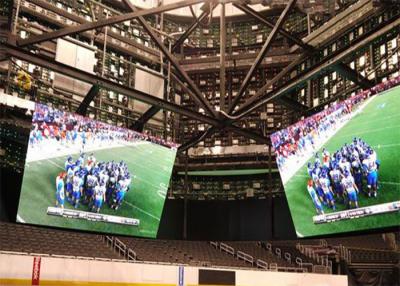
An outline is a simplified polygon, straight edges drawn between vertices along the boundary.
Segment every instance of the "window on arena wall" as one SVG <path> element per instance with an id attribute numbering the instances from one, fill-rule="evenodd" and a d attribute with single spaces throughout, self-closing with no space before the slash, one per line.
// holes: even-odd
<path id="1" fill-rule="evenodd" d="M 392 62 L 395 66 L 398 62 L 398 55 L 396 54 L 395 53 L 392 57 Z"/>
<path id="2" fill-rule="evenodd" d="M 363 30 L 363 26 L 360 26 L 358 30 L 358 34 L 361 35 L 362 35 L 364 31 Z"/>
<path id="3" fill-rule="evenodd" d="M 364 55 L 360 57 L 359 60 L 359 64 L 360 66 L 364 66 L 365 64 L 365 56 Z"/>
<path id="4" fill-rule="evenodd" d="M 324 91 L 324 98 L 327 98 L 329 95 L 329 91 L 330 90 L 326 89 Z"/>
<path id="5" fill-rule="evenodd" d="M 395 39 L 392 39 L 391 43 L 392 49 L 395 49 L 397 46 L 397 38 L 393 38 Z"/>
<path id="6" fill-rule="evenodd" d="M 385 44 L 382 44 L 380 47 L 380 55 L 382 56 L 386 54 L 386 48 Z"/>

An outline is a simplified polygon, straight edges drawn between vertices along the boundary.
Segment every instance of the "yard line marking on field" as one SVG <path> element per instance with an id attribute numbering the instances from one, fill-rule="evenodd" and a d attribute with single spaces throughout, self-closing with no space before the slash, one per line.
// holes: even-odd
<path id="1" fill-rule="evenodd" d="M 393 147 L 400 146 L 400 143 L 392 143 L 394 144 L 390 144 L 376 145 L 371 147 L 374 148 L 379 148 L 377 149 L 384 148 L 388 148 Z"/>
<path id="2" fill-rule="evenodd" d="M 144 183 L 153 187 L 156 189 L 160 188 L 161 187 L 154 184 L 150 182 L 152 181 L 150 181 L 139 177 L 135 177 L 134 180 L 138 180 L 143 182 Z"/>
<path id="3" fill-rule="evenodd" d="M 131 203 L 127 201 L 122 202 L 125 203 L 131 206 L 131 207 L 135 208 L 141 212 L 153 218 L 158 221 L 160 221 L 160 218 L 159 218 L 144 210 Z"/>
<path id="4" fill-rule="evenodd" d="M 302 177 L 309 178 L 309 176 L 300 174 L 293 175 L 296 177 Z"/>
<path id="5" fill-rule="evenodd" d="M 396 182 L 384 181 L 379 181 L 378 179 L 378 184 L 382 184 L 395 185 L 400 185 L 400 182 Z"/>
<path id="6" fill-rule="evenodd" d="M 371 130 L 366 130 L 359 132 L 354 132 L 346 134 L 340 135 L 342 136 L 338 136 L 335 138 L 339 138 L 350 137 L 359 136 L 361 134 L 366 134 L 370 133 L 379 132 L 379 131 L 387 129 L 400 128 L 400 125 L 395 125 L 397 126 L 392 126 L 380 128 L 375 129 Z"/>
<path id="7" fill-rule="evenodd" d="M 18 214 L 17 215 L 17 222 L 26 223 L 24 219 Z"/>
<path id="8" fill-rule="evenodd" d="M 373 123 L 376 123 L 381 121 L 385 121 L 389 119 L 395 118 L 396 117 L 400 117 L 400 114 L 394 114 L 396 115 L 392 115 L 384 117 L 383 117 L 376 119 L 374 119 Z M 364 122 L 356 124 L 358 125 L 357 126 L 371 125 L 371 122 L 367 121 Z"/>
<path id="9" fill-rule="evenodd" d="M 64 166 L 63 168 L 62 166 L 58 164 L 53 162 L 52 160 L 48 159 L 47 161 L 51 163 L 53 165 L 63 170 L 64 170 Z"/>

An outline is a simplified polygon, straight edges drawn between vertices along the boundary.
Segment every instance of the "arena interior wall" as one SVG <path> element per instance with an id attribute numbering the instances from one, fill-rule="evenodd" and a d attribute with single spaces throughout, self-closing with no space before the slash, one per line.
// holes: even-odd
<path id="1" fill-rule="evenodd" d="M 116 285 L 120 286 L 141 285 L 199 285 L 199 267 L 138 263 L 76 259 L 68 258 L 40 257 L 40 270 L 38 272 L 37 257 L 29 255 L 21 255 L 0 253 L 0 285 L 83 285 Z M 317 286 L 347 286 L 347 276 L 304 273 L 292 273 L 234 269 L 227 269 L 235 272 L 236 281 L 234 285 L 263 286 L 267 285 L 282 286 L 312 285 Z M 34 275 L 36 282 L 32 284 Z M 222 269 L 212 268 L 218 271 Z"/>

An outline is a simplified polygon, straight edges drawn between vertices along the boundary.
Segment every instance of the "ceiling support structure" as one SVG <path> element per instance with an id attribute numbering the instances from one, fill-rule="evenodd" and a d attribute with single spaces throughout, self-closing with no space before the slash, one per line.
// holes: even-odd
<path id="1" fill-rule="evenodd" d="M 176 58 L 173 56 L 169 50 L 164 44 L 161 38 L 158 37 L 151 27 L 142 16 L 138 16 L 138 20 L 143 27 L 158 47 L 162 52 L 165 57 L 169 60 L 176 70 L 179 76 L 183 78 L 184 82 L 186 82 L 191 90 L 195 93 L 191 95 L 194 101 L 208 113 L 216 118 L 216 113 L 215 111 L 209 102 L 204 96 L 186 72 L 180 65 Z M 131 9 L 134 13 L 136 9 L 132 3 L 128 0 L 124 0 L 125 4 Z"/>
<path id="2" fill-rule="evenodd" d="M 297 1 L 295 0 L 290 0 L 281 14 L 277 22 L 274 27 L 269 34 L 255 61 L 251 67 L 241 85 L 237 94 L 234 98 L 228 110 L 228 114 L 230 114 L 234 111 L 240 100 L 247 88 L 250 83 L 250 81 L 257 69 L 259 65 L 263 60 L 273 41 L 277 35 L 279 30 L 285 21 L 291 9 Z"/>
<path id="3" fill-rule="evenodd" d="M 309 79 L 314 78 L 323 71 L 334 68 L 334 66 L 344 62 L 348 56 L 376 39 L 381 37 L 388 33 L 391 30 L 395 28 L 399 31 L 400 29 L 400 19 L 395 19 L 392 23 L 388 24 L 365 38 L 356 42 L 348 49 L 332 57 L 326 59 L 304 74 L 300 75 L 283 85 L 279 90 L 270 92 L 265 95 L 266 87 L 270 83 L 267 83 L 250 99 L 251 103 L 247 103 L 242 106 L 233 114 L 236 120 L 243 118 L 258 108 L 270 101 L 283 95 L 288 93 L 296 87 Z"/>
<path id="4" fill-rule="evenodd" d="M 257 93 L 257 94 L 248 99 L 240 108 L 241 109 L 251 105 L 254 101 L 258 98 L 259 94 L 263 93 L 274 84 L 284 77 L 286 75 L 297 65 L 308 58 L 312 53 L 317 52 L 317 49 L 312 46 L 307 44 L 301 39 L 291 34 L 283 29 L 278 30 L 282 35 L 291 40 L 299 46 L 303 48 L 305 51 L 299 58 L 290 64 L 285 68 L 277 75 L 270 81 L 265 84 Z M 340 73 L 345 76 L 351 80 L 356 84 L 363 88 L 369 88 L 373 86 L 373 82 L 370 81 L 364 78 L 355 71 L 350 68 L 344 63 L 338 63 L 334 68 Z M 232 4 L 234 6 L 268 26 L 273 27 L 274 25 L 267 20 L 259 13 L 246 5 L 240 4 Z"/>
<path id="5" fill-rule="evenodd" d="M 273 29 L 275 25 L 269 21 L 262 15 L 248 6 L 243 4 L 238 4 L 234 3 L 233 6 L 239 9 L 263 23 L 267 26 Z M 305 43 L 300 39 L 297 37 L 286 31 L 284 28 L 280 27 L 277 32 L 289 39 L 299 46 L 306 50 L 309 50 L 313 48 L 313 47 Z"/>
<path id="6" fill-rule="evenodd" d="M 205 123 L 212 125 L 220 129 L 224 129 L 228 131 L 234 132 L 239 135 L 250 138 L 260 143 L 264 143 L 268 142 L 268 138 L 262 135 L 239 127 L 231 124 L 227 125 L 225 122 L 192 110 L 149 94 L 140 91 L 133 88 L 122 85 L 106 78 L 101 77 L 97 75 L 89 73 L 59 62 L 40 54 L 36 54 L 21 48 L 12 45 L 8 43 L 2 43 L 1 46 L 5 48 L 7 55 L 29 62 L 35 65 L 43 67 L 55 72 L 63 74 L 79 80 L 93 85 L 96 84 L 101 88 L 114 91 L 125 95 L 151 105 L 155 105 L 163 109 L 180 114 L 199 121 Z"/>
<path id="7" fill-rule="evenodd" d="M 176 41 L 172 47 L 171 50 L 172 53 L 177 52 L 177 51 L 181 46 L 184 42 L 190 35 L 207 16 L 208 18 L 208 16 L 213 8 L 211 8 L 210 10 L 209 5 L 205 5 L 205 9 L 202 13 L 187 29 Z"/>
<path id="8" fill-rule="evenodd" d="M 226 87 L 226 74 L 225 70 L 226 40 L 226 30 L 227 32 L 226 26 L 225 7 L 225 3 L 221 3 L 220 28 L 220 75 L 219 73 L 220 81 L 220 110 L 221 110 L 225 111 L 225 107 Z"/>
<path id="9" fill-rule="evenodd" d="M 98 94 L 100 90 L 100 87 L 96 84 L 94 84 L 90 89 L 78 107 L 76 111 L 77 114 L 84 116 L 86 116 L 87 112 L 87 110 L 90 104 Z"/>
<path id="10" fill-rule="evenodd" d="M 283 77 L 295 66 L 302 62 L 308 57 L 307 53 L 302 54 L 299 59 L 293 62 L 283 70 L 275 77 L 260 88 L 258 92 L 253 96 L 233 114 L 232 118 L 229 117 L 225 124 L 228 125 L 245 117 L 255 110 L 259 108 L 272 100 L 277 99 L 286 94 L 295 87 L 314 77 L 319 73 L 330 68 L 332 69 L 335 65 L 343 63 L 346 57 L 347 57 L 371 42 L 385 35 L 391 30 L 395 28 L 400 32 L 400 19 L 398 19 L 365 38 L 356 43 L 347 50 L 344 51 L 332 58 L 327 59 L 316 66 L 311 70 L 305 74 L 285 83 L 279 90 L 265 94 L 268 88 L 269 87 Z"/>
<path id="11" fill-rule="evenodd" d="M 103 19 L 93 22 L 86 23 L 65 28 L 54 31 L 25 39 L 17 39 L 17 45 L 22 47 L 39 43 L 70 35 L 79 33 L 115 24 L 136 18 L 140 16 L 144 16 L 149 15 L 156 14 L 189 6 L 196 4 L 203 3 L 205 0 L 183 0 L 170 4 L 154 7 L 155 8 L 146 9 L 119 15 L 105 19 Z"/>
<path id="12" fill-rule="evenodd" d="M 343 63 L 338 63 L 338 64 L 334 66 L 334 69 L 344 77 L 350 80 L 360 87 L 364 89 L 368 89 L 374 86 L 375 84 L 371 81 L 352 69 L 347 65 Z"/>
<path id="13" fill-rule="evenodd" d="M 160 107 L 154 105 L 147 110 L 147 111 L 142 114 L 140 118 L 135 121 L 130 128 L 138 132 L 143 132 L 144 126 L 148 121 L 160 111 Z"/>
<path id="14" fill-rule="evenodd" d="M 303 104 L 298 101 L 287 96 L 281 96 L 281 97 L 277 99 L 277 101 L 284 105 L 289 107 L 297 111 L 298 111 L 302 112 L 307 110 L 308 108 L 307 106 Z"/>
<path id="15" fill-rule="evenodd" d="M 183 144 L 179 147 L 178 148 L 178 152 L 183 152 L 196 145 L 207 137 L 213 134 L 218 129 L 215 127 L 209 127 L 208 129 L 203 132 L 199 133 Z"/>

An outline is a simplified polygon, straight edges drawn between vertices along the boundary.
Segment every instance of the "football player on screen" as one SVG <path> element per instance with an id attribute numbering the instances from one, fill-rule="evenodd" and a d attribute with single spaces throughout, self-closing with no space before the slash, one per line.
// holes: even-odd
<path id="1" fill-rule="evenodd" d="M 319 180 L 320 185 L 323 191 L 325 202 L 334 210 L 336 210 L 336 207 L 332 189 L 328 175 L 326 169 L 322 169 L 321 174 Z"/>
<path id="2" fill-rule="evenodd" d="M 310 195 L 315 208 L 318 214 L 324 214 L 323 208 L 320 200 L 313 186 L 313 182 L 310 178 L 310 180 L 308 180 L 307 190 L 309 194 Z"/>
<path id="3" fill-rule="evenodd" d="M 89 173 L 86 180 L 85 197 L 84 203 L 89 204 L 92 202 L 94 193 L 94 190 L 98 183 L 97 175 L 94 171 L 93 173 Z"/>
<path id="4" fill-rule="evenodd" d="M 72 190 L 71 204 L 75 207 L 73 208 L 78 208 L 81 196 L 82 196 L 83 188 L 83 181 L 84 173 L 81 171 L 76 171 L 73 177 Z"/>
<path id="5" fill-rule="evenodd" d="M 342 174 L 340 170 L 338 165 L 336 164 L 334 168 L 330 172 L 330 176 L 332 180 L 333 190 L 333 191 L 337 198 L 339 198 L 339 201 L 343 203 L 345 198 L 344 199 L 343 188 L 341 181 L 342 179 Z"/>
<path id="6" fill-rule="evenodd" d="M 375 198 L 377 195 L 378 175 L 378 170 L 377 172 L 378 167 L 376 159 L 375 160 L 376 156 L 373 156 L 373 152 L 371 149 L 367 151 L 367 154 L 366 159 L 363 160 L 363 166 L 367 179 L 368 196 L 370 197 L 373 195 Z"/>
<path id="7" fill-rule="evenodd" d="M 92 207 L 92 211 L 99 213 L 103 203 L 105 199 L 106 187 L 106 185 L 104 181 L 100 181 L 99 185 L 96 186 L 94 190 L 94 203 Z"/>
<path id="8" fill-rule="evenodd" d="M 64 179 L 66 175 L 66 173 L 65 172 L 61 172 L 56 178 L 56 207 L 60 207 L 60 208 L 64 209 L 65 192 L 64 187 Z"/>
<path id="9" fill-rule="evenodd" d="M 353 203 L 355 208 L 358 208 L 358 199 L 357 195 L 359 191 L 358 190 L 357 185 L 356 185 L 353 177 L 348 170 L 345 170 L 344 173 L 344 178 L 342 179 L 342 183 L 348 198 L 349 209 L 350 208 L 351 208 Z"/>

